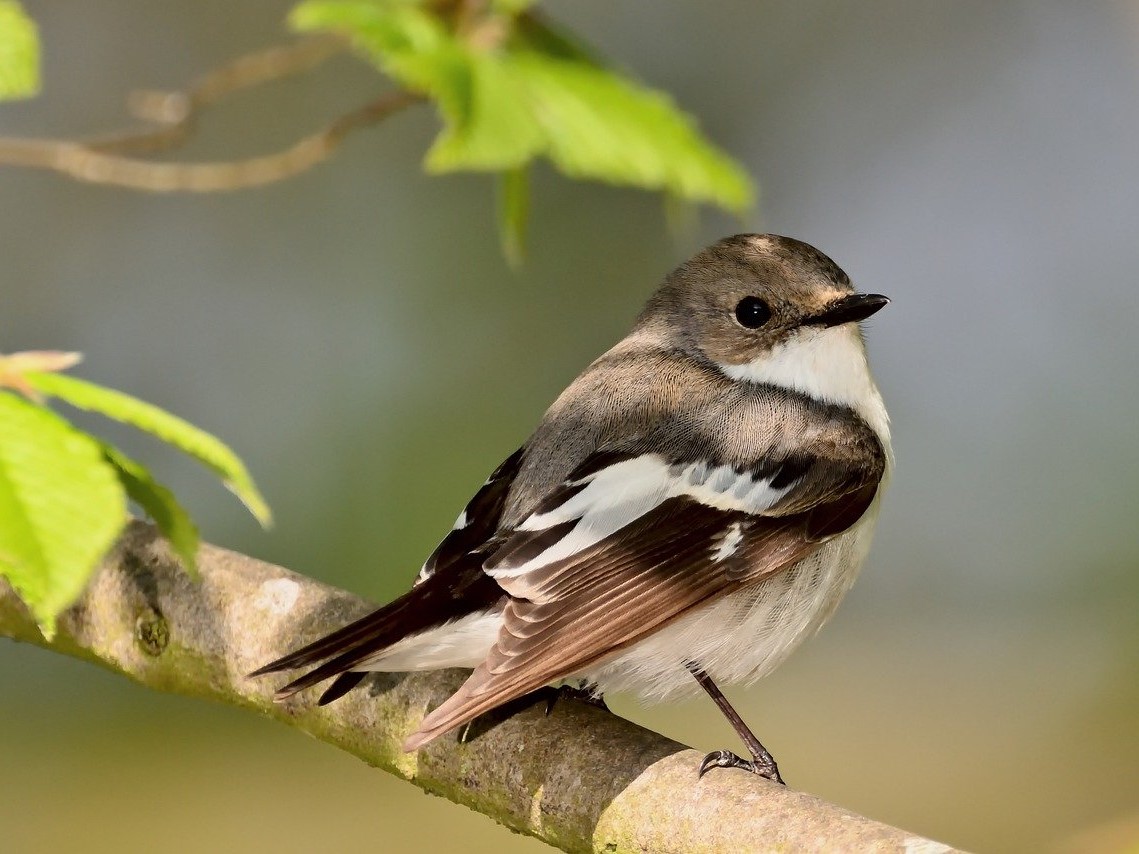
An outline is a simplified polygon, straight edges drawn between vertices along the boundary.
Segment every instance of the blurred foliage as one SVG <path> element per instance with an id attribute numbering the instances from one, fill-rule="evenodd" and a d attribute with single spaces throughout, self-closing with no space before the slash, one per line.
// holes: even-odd
<path id="1" fill-rule="evenodd" d="M 515 170 L 544 155 L 567 176 L 666 191 L 687 200 L 711 202 L 739 214 L 753 203 L 753 190 L 745 171 L 701 136 L 690 118 L 679 112 L 668 95 L 645 88 L 599 63 L 571 39 L 512 3 L 480 8 L 480 4 L 458 4 L 444 14 L 437 7 L 394 0 L 310 0 L 295 8 L 289 20 L 299 30 L 329 29 L 347 33 L 378 66 L 401 83 L 432 98 L 439 108 L 445 127 L 425 157 L 428 172 Z"/>
<path id="2" fill-rule="evenodd" d="M 0 0 L 0 100 L 23 98 L 35 95 L 39 89 L 39 41 L 35 24 L 24 12 L 20 4 L 14 0 Z"/>
<path id="3" fill-rule="evenodd" d="M 484 171 L 504 173 L 500 225 L 507 257 L 518 258 L 527 210 L 526 183 L 519 175 L 537 158 L 545 157 L 566 176 L 663 191 L 684 201 L 713 203 L 740 215 L 752 207 L 755 192 L 744 169 L 701 136 L 692 119 L 680 112 L 667 95 L 647 88 L 602 65 L 576 41 L 528 11 L 529 3 L 421 3 L 404 0 L 309 0 L 295 7 L 289 19 L 298 31 L 329 30 L 345 33 L 377 66 L 405 86 L 435 101 L 445 126 L 425 157 L 427 172 Z"/>

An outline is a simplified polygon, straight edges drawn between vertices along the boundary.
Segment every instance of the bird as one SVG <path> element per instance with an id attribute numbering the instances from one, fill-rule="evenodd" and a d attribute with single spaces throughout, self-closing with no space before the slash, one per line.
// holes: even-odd
<path id="1" fill-rule="evenodd" d="M 774 234 L 737 234 L 711 245 L 674 269 L 651 296 L 626 337 L 594 361 L 555 399 L 525 443 L 492 472 L 425 563 L 411 588 L 388 605 L 253 672 L 253 676 L 316 666 L 275 692 L 278 701 L 331 679 L 320 705 L 340 698 L 372 671 L 401 672 L 460 667 L 474 671 L 456 692 L 426 715 L 402 745 L 409 753 L 497 708 L 560 684 L 602 703 L 607 692 L 626 691 L 652 702 L 705 692 L 720 707 L 751 756 L 720 749 L 705 756 L 697 772 L 731 766 L 783 783 L 777 762 L 725 698 L 720 685 L 752 682 L 770 672 L 831 616 L 865 562 L 892 462 L 888 414 L 869 367 L 861 323 L 890 302 L 883 295 L 858 292 L 838 264 L 806 242 Z"/>

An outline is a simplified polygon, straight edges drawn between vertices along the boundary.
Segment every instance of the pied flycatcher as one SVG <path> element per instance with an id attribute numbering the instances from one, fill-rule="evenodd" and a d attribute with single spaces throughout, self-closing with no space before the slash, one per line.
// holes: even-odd
<path id="1" fill-rule="evenodd" d="M 720 707 L 751 752 L 751 761 L 724 750 L 707 755 L 700 768 L 741 767 L 782 783 L 775 761 L 724 698 L 716 684 L 748 682 L 767 674 L 832 614 L 866 558 L 891 457 L 887 413 L 870 374 L 859 323 L 888 303 L 882 295 L 855 293 L 846 274 L 828 257 L 801 241 L 773 235 L 739 235 L 719 241 L 673 271 L 648 302 L 628 336 L 591 364 L 553 403 L 528 441 L 493 472 L 425 563 L 413 589 L 376 612 L 261 668 L 254 675 L 320 665 L 276 692 L 277 700 L 336 676 L 319 701 L 330 702 L 357 685 L 367 672 L 473 667 L 470 678 L 404 741 L 409 752 L 490 710 L 556 682 L 571 682 L 594 695 L 627 690 L 654 701 L 702 687 Z"/>

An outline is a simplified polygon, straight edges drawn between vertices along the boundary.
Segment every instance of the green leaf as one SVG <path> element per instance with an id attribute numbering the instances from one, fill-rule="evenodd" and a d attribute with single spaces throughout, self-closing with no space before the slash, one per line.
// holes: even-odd
<path id="1" fill-rule="evenodd" d="M 687 200 L 711 202 L 740 214 L 753 204 L 753 192 L 747 174 L 721 151 L 703 139 L 693 120 L 678 110 L 667 95 L 644 88 L 611 71 L 530 51 L 521 51 L 503 60 L 526 93 L 535 121 L 542 127 L 549 157 L 565 175 L 664 190 Z"/>
<path id="2" fill-rule="evenodd" d="M 40 90 L 39 61 L 39 40 L 36 26 L 33 20 L 26 15 L 21 6 L 16 0 L 0 0 L 0 100 L 31 97 Z"/>
<path id="3" fill-rule="evenodd" d="M 331 29 L 348 33 L 376 65 L 411 89 L 426 94 L 435 101 L 444 119 L 444 129 L 430 150 L 425 161 L 429 171 L 449 170 L 452 150 L 464 151 L 463 158 L 485 170 L 507 169 L 525 163 L 539 152 L 541 139 L 521 104 L 501 96 L 502 88 L 511 84 L 494 66 L 472 64 L 469 48 L 455 38 L 440 18 L 409 2 L 369 2 L 362 0 L 310 0 L 297 6 L 290 15 L 290 24 L 298 30 Z M 472 123 L 471 116 L 488 116 L 484 122 Z"/>
<path id="4" fill-rule="evenodd" d="M 460 99 L 457 92 L 450 92 L 440 106 L 448 122 L 426 155 L 425 166 L 428 172 L 439 173 L 459 170 L 498 171 L 516 169 L 530 162 L 548 147 L 541 125 L 536 121 L 525 91 L 507 66 L 492 56 L 468 57 L 465 67 L 469 80 Z"/>
<path id="5" fill-rule="evenodd" d="M 511 37 L 512 46 L 527 48 L 546 55 L 600 68 L 604 66 L 590 49 L 574 35 L 552 24 L 548 20 L 533 14 L 527 14 L 516 19 Z"/>
<path id="6" fill-rule="evenodd" d="M 431 67 L 447 52 L 455 50 L 457 44 L 441 19 L 420 8 L 414 0 L 389 0 L 385 2 L 370 2 L 366 0 L 310 0 L 297 4 L 288 16 L 289 25 L 297 31 L 334 30 L 350 34 L 358 45 L 377 63 L 402 80 L 409 76 L 416 85 L 427 87 L 436 72 Z M 423 60 L 423 76 L 418 80 L 415 68 L 419 60 Z"/>
<path id="7" fill-rule="evenodd" d="M 508 263 L 516 267 L 520 265 L 524 256 L 525 239 L 528 221 L 530 193 L 529 188 L 529 169 L 524 167 L 504 172 L 500 180 L 499 193 L 499 228 L 501 245 Z"/>
<path id="8" fill-rule="evenodd" d="M 298 4 L 289 15 L 289 24 L 298 31 L 329 30 L 347 33 L 375 65 L 411 89 L 427 94 L 436 102 L 449 125 L 460 120 L 469 109 L 471 77 L 465 50 L 448 30 L 440 18 L 421 8 L 411 0 L 309 0 Z"/>
<path id="9" fill-rule="evenodd" d="M 58 373 L 28 372 L 23 375 L 27 384 L 42 394 L 56 397 L 78 408 L 99 413 L 147 432 L 198 460 L 222 478 L 223 482 L 245 505 L 264 527 L 271 524 L 271 512 L 244 465 L 233 451 L 217 438 L 184 420 L 156 406 L 121 392 Z"/>
<path id="10" fill-rule="evenodd" d="M 565 175 L 662 191 L 688 201 L 713 203 L 738 214 L 754 204 L 754 190 L 745 170 L 704 138 L 691 118 L 680 111 L 666 94 L 651 90 L 597 63 L 584 49 L 531 14 L 511 18 L 527 4 L 509 2 L 493 5 L 479 26 L 467 26 L 462 33 L 453 32 L 445 19 L 408 0 L 308 0 L 294 9 L 289 21 L 298 29 L 331 29 L 348 33 L 375 64 L 408 88 L 426 94 L 437 103 L 445 126 L 425 158 L 428 172 L 515 170 L 544 155 Z"/>
<path id="11" fill-rule="evenodd" d="M 200 539 L 198 529 L 187 512 L 169 489 L 154 479 L 150 471 L 144 466 L 109 444 L 102 443 L 103 452 L 107 460 L 114 468 L 129 498 L 136 502 L 154 521 L 162 533 L 168 540 L 189 574 L 193 576 L 197 575 L 196 557 Z"/>
<path id="12" fill-rule="evenodd" d="M 0 574 L 7 578 L 32 612 L 46 636 L 53 635 L 56 616 L 79 596 L 93 571 L 126 523 L 126 501 L 122 485 L 105 459 L 100 444 L 51 411 L 6 391 L 0 391 Z"/>

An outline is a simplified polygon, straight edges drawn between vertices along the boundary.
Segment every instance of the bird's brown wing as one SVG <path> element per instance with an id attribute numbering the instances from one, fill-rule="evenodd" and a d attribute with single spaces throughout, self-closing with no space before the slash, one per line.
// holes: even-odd
<path id="1" fill-rule="evenodd" d="M 855 469 L 838 467 L 831 460 L 808 466 L 779 505 L 794 509 L 783 515 L 764 515 L 716 507 L 686 495 L 665 499 L 611 535 L 567 557 L 515 574 L 493 571 L 500 586 L 510 594 L 499 636 L 486 659 L 454 695 L 428 715 L 403 746 L 410 751 L 502 704 L 610 658 L 694 608 L 793 565 L 856 522 L 873 502 L 882 473 L 882 460 L 871 460 Z M 542 537 L 543 531 L 518 531 L 524 542 Z M 521 548 L 509 540 L 501 549 L 506 554 Z"/>

